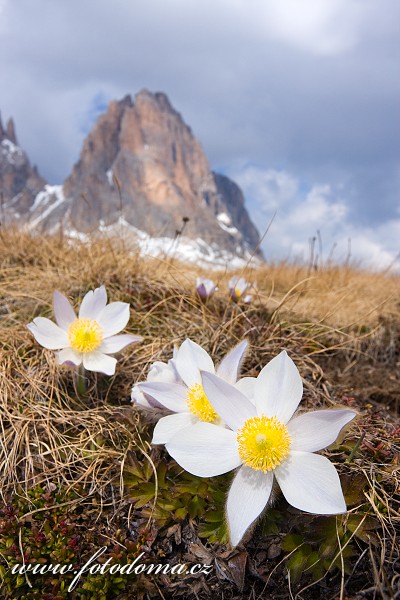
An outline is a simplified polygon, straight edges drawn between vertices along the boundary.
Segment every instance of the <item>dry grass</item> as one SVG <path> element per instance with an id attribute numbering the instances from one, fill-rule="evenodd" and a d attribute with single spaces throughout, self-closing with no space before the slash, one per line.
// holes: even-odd
<path id="1" fill-rule="evenodd" d="M 0 477 L 3 496 L 21 486 L 26 490 L 41 481 L 73 486 L 80 482 L 88 495 L 99 497 L 99 519 L 103 502 L 119 510 L 124 505 L 122 471 L 129 454 L 139 449 L 148 456 L 150 451 L 146 426 L 130 404 L 130 389 L 135 382 L 145 379 L 149 364 L 155 360 L 166 360 L 171 357 L 173 345 L 189 337 L 205 347 L 217 361 L 240 339 L 247 337 L 252 345 L 243 368 L 243 375 L 256 375 L 264 364 L 281 350 L 286 349 L 295 361 L 305 382 L 304 408 L 311 408 L 341 404 L 355 406 L 361 414 L 348 435 L 360 443 L 349 460 L 338 465 L 344 478 L 364 473 L 369 483 L 367 497 L 371 510 L 380 523 L 378 547 L 372 545 L 359 561 L 367 561 L 373 574 L 372 591 L 358 597 L 390 598 L 398 583 L 394 565 L 398 555 L 396 532 L 399 523 L 398 470 L 398 428 L 400 320 L 399 301 L 400 282 L 398 277 L 361 271 L 346 267 L 333 267 L 310 273 L 308 268 L 284 264 L 272 265 L 239 273 L 258 285 L 257 298 L 251 306 L 234 305 L 225 292 L 231 273 L 216 273 L 213 277 L 221 289 L 206 307 L 194 295 L 194 280 L 200 270 L 169 260 L 146 260 L 126 252 L 122 241 L 98 240 L 90 245 L 70 244 L 60 238 L 33 238 L 14 231 L 3 231 L 0 240 L 0 400 L 1 404 Z M 51 297 L 54 288 L 66 294 L 77 307 L 85 292 L 105 283 L 110 300 L 130 302 L 132 311 L 128 331 L 144 335 L 143 343 L 129 347 L 122 354 L 113 378 L 91 375 L 86 399 L 78 400 L 74 389 L 72 371 L 56 365 L 54 353 L 38 346 L 25 325 L 38 315 L 52 317 Z M 308 591 L 300 592 L 295 598 L 312 598 Z M 338 597 L 345 599 L 344 578 Z"/>

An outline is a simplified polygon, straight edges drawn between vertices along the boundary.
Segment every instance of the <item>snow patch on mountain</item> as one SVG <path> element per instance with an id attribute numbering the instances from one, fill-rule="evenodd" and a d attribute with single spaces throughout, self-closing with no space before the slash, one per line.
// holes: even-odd
<path id="1" fill-rule="evenodd" d="M 33 218 L 29 221 L 27 226 L 29 230 L 33 229 L 39 225 L 41 221 L 45 219 L 59 206 L 65 201 L 62 185 L 51 185 L 47 184 L 41 192 L 39 192 L 35 198 L 34 202 L 30 209 L 30 212 Z"/>
<path id="2" fill-rule="evenodd" d="M 236 227 L 232 226 L 232 223 L 231 218 L 225 213 L 224 212 L 217 214 L 216 218 L 219 226 L 225 231 L 232 235 L 240 235 L 240 233 Z"/>
<path id="3" fill-rule="evenodd" d="M 106 173 L 108 184 L 109 182 L 110 187 L 112 187 L 114 186 L 113 177 L 113 173 L 112 169 L 108 169 Z"/>
<path id="4" fill-rule="evenodd" d="M 14 165 L 17 164 L 18 160 L 23 158 L 23 152 L 21 148 L 8 139 L 3 139 L 0 145 L 2 154 L 10 164 Z"/>
<path id="5" fill-rule="evenodd" d="M 225 250 L 216 244 L 209 244 L 200 238 L 194 240 L 184 236 L 178 236 L 174 239 L 167 237 L 153 237 L 144 231 L 136 228 L 121 217 L 116 223 L 106 226 L 103 221 L 100 225 L 98 231 L 100 235 L 122 239 L 129 249 L 137 248 L 141 256 L 159 258 L 166 260 L 172 258 L 200 266 L 217 270 L 223 269 L 232 270 L 245 267 L 251 261 L 253 266 L 260 265 L 260 261 L 249 253 L 244 257 L 239 257 Z M 77 239 L 82 242 L 89 242 L 93 239 L 93 235 L 88 235 L 73 229 L 64 230 L 64 235 L 72 240 Z"/>

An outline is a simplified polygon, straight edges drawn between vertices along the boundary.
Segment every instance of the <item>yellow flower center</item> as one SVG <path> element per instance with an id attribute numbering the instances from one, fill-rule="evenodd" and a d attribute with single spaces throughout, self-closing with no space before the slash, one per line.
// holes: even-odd
<path id="1" fill-rule="evenodd" d="M 241 297 L 242 293 L 240 289 L 236 287 L 235 290 L 235 294 L 237 298 Z"/>
<path id="2" fill-rule="evenodd" d="M 200 420 L 211 423 L 215 421 L 219 417 L 209 401 L 204 391 L 203 387 L 199 384 L 195 384 L 188 389 L 187 398 L 187 403 L 189 408 L 191 412 L 197 416 Z"/>
<path id="3" fill-rule="evenodd" d="M 285 425 L 280 422 L 276 417 L 268 417 L 264 416 L 250 418 L 244 424 L 242 428 L 237 431 L 238 451 L 243 463 L 255 470 L 260 470 L 264 472 L 270 471 L 276 468 L 288 455 L 291 442 L 291 438 Z"/>
<path id="4" fill-rule="evenodd" d="M 99 347 L 103 339 L 103 333 L 102 329 L 96 320 L 86 319 L 76 319 L 69 327 L 68 332 L 68 336 L 71 347 L 79 352 L 85 353 L 93 351 Z"/>

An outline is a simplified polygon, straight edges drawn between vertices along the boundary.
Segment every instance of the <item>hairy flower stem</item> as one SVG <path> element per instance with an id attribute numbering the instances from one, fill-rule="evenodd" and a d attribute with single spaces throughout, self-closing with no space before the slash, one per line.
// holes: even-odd
<path id="1" fill-rule="evenodd" d="M 86 382 L 85 369 L 82 363 L 77 369 L 76 372 L 76 390 L 78 397 L 84 397 L 86 394 Z"/>

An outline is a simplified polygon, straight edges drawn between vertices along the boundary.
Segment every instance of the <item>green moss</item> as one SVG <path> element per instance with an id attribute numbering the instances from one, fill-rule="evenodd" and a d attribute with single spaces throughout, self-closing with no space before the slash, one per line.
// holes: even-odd
<path id="1" fill-rule="evenodd" d="M 117 597 L 130 583 L 129 577 L 118 574 L 110 574 L 107 570 L 101 575 L 83 574 L 74 590 L 67 590 L 74 577 L 73 570 L 79 571 L 91 556 L 102 547 L 101 537 L 97 534 L 95 526 L 89 527 L 90 515 L 85 515 L 76 501 L 82 499 L 83 489 L 59 489 L 50 491 L 40 484 L 23 495 L 22 491 L 9 498 L 9 503 L 0 507 L 0 571 L 2 596 L 8 600 L 60 600 L 67 599 L 107 600 Z M 110 559 L 110 566 L 117 563 L 121 565 L 133 562 L 140 552 L 140 546 L 144 538 L 137 541 L 125 539 L 121 531 L 116 531 L 112 546 L 104 545 L 105 550 L 95 562 L 101 564 Z M 64 574 L 45 572 L 41 574 L 31 570 L 45 568 L 50 565 L 71 566 L 70 571 Z M 25 564 L 29 570 L 23 575 L 18 568 Z"/>

